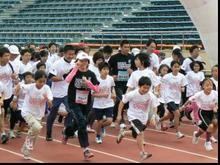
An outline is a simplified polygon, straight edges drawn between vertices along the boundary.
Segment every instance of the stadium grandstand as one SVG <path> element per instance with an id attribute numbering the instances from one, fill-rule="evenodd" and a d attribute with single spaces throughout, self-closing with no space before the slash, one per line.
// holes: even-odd
<path id="1" fill-rule="evenodd" d="M 200 36 L 186 11 L 179 0 L 95 0 L 0 0 L 0 44 L 14 44 L 12 43 L 21 44 L 32 42 L 39 44 L 53 42 L 64 44 L 63 43 L 79 42 L 81 39 L 90 44 L 117 44 L 124 39 L 128 40 L 133 44 L 142 44 L 149 38 L 155 38 L 159 43 L 166 44 L 201 44 Z"/>

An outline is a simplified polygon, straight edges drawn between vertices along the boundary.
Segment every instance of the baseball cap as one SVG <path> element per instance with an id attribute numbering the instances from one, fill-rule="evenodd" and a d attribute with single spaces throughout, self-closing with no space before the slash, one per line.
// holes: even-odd
<path id="1" fill-rule="evenodd" d="M 18 47 L 15 45 L 10 45 L 8 48 L 11 54 L 21 55 L 20 54 Z"/>
<path id="2" fill-rule="evenodd" d="M 9 44 L 4 44 L 3 47 L 8 48 L 9 46 Z"/>
<path id="3" fill-rule="evenodd" d="M 132 52 L 134 56 L 135 56 L 140 53 L 140 49 L 136 48 L 134 48 L 131 50 L 131 54 Z"/>
<path id="4" fill-rule="evenodd" d="M 90 60 L 90 59 L 87 53 L 86 53 L 82 51 L 80 51 L 77 55 L 76 60 L 84 60 L 85 59 Z"/>
<path id="5" fill-rule="evenodd" d="M 180 49 L 182 48 L 178 45 L 174 45 L 173 48 L 173 50 L 178 49 L 182 50 Z"/>

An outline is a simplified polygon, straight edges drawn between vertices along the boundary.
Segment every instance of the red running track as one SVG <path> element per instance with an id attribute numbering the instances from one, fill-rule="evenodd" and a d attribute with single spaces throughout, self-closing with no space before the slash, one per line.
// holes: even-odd
<path id="1" fill-rule="evenodd" d="M 26 135 L 24 134 L 19 138 L 12 139 L 6 144 L 0 144 L 0 162 L 5 162 L 34 163 L 49 163 L 58 162 L 71 163 L 75 162 L 84 163 L 117 163 L 115 162 L 124 163 L 137 163 L 141 162 L 137 146 L 135 139 L 130 137 L 126 138 L 119 144 L 116 143 L 116 138 L 119 128 L 107 128 L 107 135 L 105 136 L 102 144 L 96 144 L 95 139 L 95 134 L 89 133 L 90 150 L 94 153 L 95 157 L 88 161 L 84 160 L 82 150 L 79 145 L 77 138 L 69 139 L 68 144 L 64 146 L 61 142 L 61 132 L 63 127 L 62 124 L 55 124 L 53 130 L 53 136 L 54 140 L 48 143 L 45 139 L 45 123 L 43 122 L 44 127 L 34 149 L 31 154 L 31 160 L 24 160 L 20 150 Z M 143 162 L 155 163 L 157 162 L 164 163 L 217 163 L 218 161 L 218 144 L 213 144 L 214 151 L 207 152 L 204 147 L 205 140 L 203 136 L 197 145 L 192 144 L 192 134 L 197 128 L 187 121 L 181 122 L 180 131 L 185 134 L 185 138 L 181 139 L 176 139 L 175 130 L 173 129 L 169 129 L 165 132 L 158 131 L 151 127 L 150 127 L 145 131 L 146 151 L 154 155 L 151 157 Z M 216 133 L 215 137 L 217 137 Z"/>

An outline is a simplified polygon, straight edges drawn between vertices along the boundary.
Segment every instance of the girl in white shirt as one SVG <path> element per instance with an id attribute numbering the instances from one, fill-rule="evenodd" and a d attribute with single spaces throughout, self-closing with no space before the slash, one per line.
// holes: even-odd
<path id="1" fill-rule="evenodd" d="M 21 112 L 22 116 L 28 124 L 29 126 L 28 134 L 24 143 L 21 150 L 23 154 L 25 159 L 30 159 L 30 150 L 33 150 L 33 145 L 34 145 L 42 127 L 41 123 L 40 122 L 44 115 L 46 103 L 47 102 L 49 107 L 53 106 L 52 105 L 52 100 L 53 98 L 52 93 L 48 85 L 46 85 L 47 76 L 45 72 L 43 71 L 36 71 L 34 78 L 35 78 L 35 83 L 31 84 L 24 84 L 20 86 L 21 90 L 24 90 L 25 96 L 23 105 L 21 109 Z"/>
<path id="2" fill-rule="evenodd" d="M 181 92 L 185 90 L 184 87 L 187 83 L 187 82 L 184 75 L 180 73 L 179 74 L 180 68 L 180 63 L 176 61 L 172 61 L 171 64 L 171 68 L 172 72 L 168 74 L 165 75 L 162 79 L 162 83 L 165 87 L 164 88 L 165 91 L 163 91 L 165 94 L 165 103 L 167 104 L 167 108 L 169 112 L 166 116 L 162 117 L 159 121 L 161 122 L 165 120 L 170 119 L 174 117 L 174 126 L 176 130 L 176 135 L 178 139 L 181 138 L 185 137 L 184 136 L 179 130 L 179 118 L 180 116 L 179 105 L 181 101 Z"/>
<path id="3" fill-rule="evenodd" d="M 97 122 L 96 129 L 96 142 L 100 144 L 102 143 L 101 129 L 105 129 L 105 127 L 110 125 L 112 123 L 113 117 L 113 111 L 114 103 L 113 99 L 117 98 L 116 97 L 115 91 L 114 87 L 115 85 L 113 77 L 108 75 L 109 73 L 109 68 L 108 63 L 102 62 L 104 63 L 100 63 L 99 66 L 100 76 L 96 79 L 101 83 L 99 84 L 100 90 L 98 93 L 94 93 L 93 95 L 94 97 L 93 108 L 95 111 L 96 118 Z"/>
<path id="4" fill-rule="evenodd" d="M 157 95 L 158 99 L 160 103 L 159 107 L 158 105 L 158 109 L 157 113 L 161 119 L 164 116 L 165 112 L 165 98 L 166 94 L 164 83 L 162 83 L 162 78 L 167 74 L 170 69 L 168 65 L 164 64 L 161 64 L 158 70 L 159 77 L 158 75 L 158 81 L 160 82 L 159 87 L 159 93 Z M 164 131 L 168 129 L 166 126 L 165 127 L 162 121 L 161 124 L 161 128 L 156 128 L 158 129 L 162 129 L 160 130 Z"/>
<path id="5" fill-rule="evenodd" d="M 122 101 L 120 102 L 118 110 L 117 121 L 120 121 L 122 116 L 121 117 L 121 113 L 125 104 L 129 102 L 129 107 L 127 111 L 127 113 L 128 119 L 131 124 L 131 128 L 130 129 L 126 131 L 123 129 L 121 129 L 117 138 L 117 143 L 120 143 L 124 136 L 131 136 L 137 140 L 138 148 L 140 152 L 141 159 L 143 160 L 148 158 L 152 156 L 153 155 L 146 152 L 145 153 L 144 144 L 144 131 L 146 128 L 147 123 L 148 119 L 148 113 L 154 112 L 155 116 L 157 111 L 157 105 L 158 107 L 159 103 L 155 95 L 151 92 L 150 93 L 151 81 L 148 77 L 141 77 L 138 83 L 139 86 L 140 87 L 130 92 L 123 95 Z M 153 120 L 152 118 L 152 122 L 155 122 L 154 118 Z"/>
<path id="6" fill-rule="evenodd" d="M 197 144 L 199 142 L 199 138 L 205 131 L 206 133 L 206 141 L 204 145 L 207 151 L 209 151 L 213 150 L 213 148 L 211 144 L 211 138 L 210 140 L 211 134 L 215 133 L 217 126 L 213 124 L 214 114 L 214 112 L 217 112 L 218 106 L 218 94 L 217 92 L 213 90 L 213 81 L 207 78 L 203 80 L 202 85 L 203 90 L 197 93 L 191 97 L 189 99 L 182 107 L 181 109 L 183 108 L 192 102 L 196 102 L 199 108 L 198 114 L 201 121 L 198 125 L 199 129 L 198 131 L 194 131 L 193 136 L 192 142 L 193 144 Z"/>
<path id="7" fill-rule="evenodd" d="M 187 81 L 186 92 L 186 101 L 187 101 L 189 97 L 193 96 L 193 95 L 201 90 L 201 86 L 200 84 L 205 78 L 205 76 L 203 72 L 201 71 L 204 69 L 203 64 L 199 61 L 193 61 L 190 65 L 191 71 L 187 72 L 186 77 Z M 192 120 L 191 115 L 190 116 L 191 112 L 192 111 L 185 111 L 185 116 L 190 120 Z"/>

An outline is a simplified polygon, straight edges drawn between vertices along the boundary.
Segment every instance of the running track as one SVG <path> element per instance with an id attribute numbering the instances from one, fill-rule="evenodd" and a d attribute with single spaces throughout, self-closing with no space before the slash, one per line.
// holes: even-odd
<path id="1" fill-rule="evenodd" d="M 44 127 L 34 149 L 31 154 L 31 160 L 24 160 L 20 150 L 26 135 L 24 134 L 19 138 L 12 139 L 6 144 L 0 144 L 0 162 L 37 163 L 49 163 L 60 162 L 71 163 L 75 162 L 84 163 L 117 163 L 115 162 L 124 163 L 141 163 L 137 146 L 135 139 L 129 138 L 124 138 L 120 144 L 116 144 L 116 138 L 119 128 L 107 128 L 107 135 L 105 136 L 102 144 L 96 144 L 95 139 L 95 134 L 91 133 L 89 134 L 90 150 L 94 153 L 95 157 L 88 161 L 83 160 L 83 155 L 77 138 L 69 139 L 67 145 L 63 145 L 61 142 L 61 133 L 63 126 L 57 123 L 54 125 L 53 132 L 54 141 L 48 143 L 45 139 L 45 122 L 43 122 Z M 196 146 L 192 144 L 192 132 L 197 128 L 187 121 L 182 122 L 180 128 L 181 132 L 185 134 L 185 138 L 177 140 L 176 138 L 174 129 L 169 129 L 165 132 L 158 131 L 151 127 L 150 127 L 145 131 L 146 151 L 153 154 L 153 156 L 143 162 L 148 163 L 157 163 L 155 162 L 164 163 L 172 163 L 176 162 L 181 163 L 218 163 L 218 144 L 213 144 L 214 151 L 207 152 L 204 147 L 204 135 Z M 217 139 L 217 134 L 215 136 Z"/>

